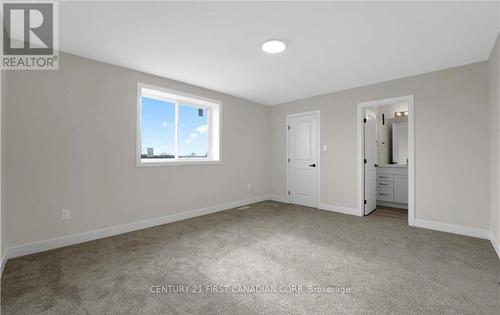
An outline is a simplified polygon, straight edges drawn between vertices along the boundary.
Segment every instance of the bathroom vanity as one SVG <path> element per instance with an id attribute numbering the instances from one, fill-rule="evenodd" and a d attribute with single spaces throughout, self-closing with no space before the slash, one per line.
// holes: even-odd
<path id="1" fill-rule="evenodd" d="M 377 167 L 377 185 L 376 189 L 377 193 L 377 205 L 384 206 L 408 209 L 408 168 L 407 164 L 388 164 L 386 165 L 381 165 Z"/>

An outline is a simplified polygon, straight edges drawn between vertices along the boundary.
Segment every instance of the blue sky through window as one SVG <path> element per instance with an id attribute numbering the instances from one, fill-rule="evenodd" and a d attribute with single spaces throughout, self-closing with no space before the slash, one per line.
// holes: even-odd
<path id="1" fill-rule="evenodd" d="M 187 105 L 181 103 L 179 106 L 179 121 L 180 125 L 179 132 L 179 156 L 184 157 L 188 156 L 193 157 L 206 157 L 208 150 L 208 119 L 207 110 Z"/>
<path id="2" fill-rule="evenodd" d="M 166 154 L 174 156 L 175 152 L 175 104 L 144 97 L 142 97 L 142 133 L 142 154 L 147 154 L 148 148 L 153 148 L 154 155 Z"/>
<path id="3" fill-rule="evenodd" d="M 148 148 L 152 148 L 154 157 L 164 157 L 173 158 L 175 151 L 175 103 L 142 97 L 142 117 L 141 128 L 142 141 L 141 154 L 148 156 Z M 208 150 L 208 114 L 206 109 L 202 109 L 201 114 L 198 107 L 179 104 L 179 135 L 178 152 L 180 157 L 206 157 Z"/>

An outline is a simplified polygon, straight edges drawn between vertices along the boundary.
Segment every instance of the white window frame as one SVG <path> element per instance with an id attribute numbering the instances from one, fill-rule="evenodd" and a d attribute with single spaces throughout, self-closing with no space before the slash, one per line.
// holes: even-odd
<path id="1" fill-rule="evenodd" d="M 222 163 L 221 148 L 221 132 L 222 102 L 220 101 L 168 89 L 139 82 L 137 84 L 137 127 L 136 150 L 136 167 L 159 166 L 190 165 L 195 165 L 218 164 Z M 142 149 L 142 97 L 145 95 L 150 98 L 167 101 L 175 104 L 175 158 L 171 159 L 141 159 Z M 179 110 L 180 104 L 185 105 L 208 109 L 208 150 L 206 158 L 178 158 Z"/>

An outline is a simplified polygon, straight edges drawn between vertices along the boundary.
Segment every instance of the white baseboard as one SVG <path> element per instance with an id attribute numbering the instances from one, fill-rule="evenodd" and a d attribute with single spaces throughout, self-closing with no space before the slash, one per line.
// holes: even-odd
<path id="1" fill-rule="evenodd" d="M 318 205 L 318 209 L 336 212 L 351 215 L 360 216 L 361 211 L 360 213 L 359 209 L 340 206 L 333 205 L 325 203 L 319 203 Z M 270 194 L 272 195 L 268 195 L 268 200 L 270 200 L 285 203 L 289 203 L 287 197 L 283 196 L 274 195 Z"/>
<path id="2" fill-rule="evenodd" d="M 485 239 L 490 239 L 490 234 L 489 230 L 470 227 L 449 224 L 419 219 L 415 219 L 414 226 L 417 227 L 446 232 L 468 236 Z"/>
<path id="3" fill-rule="evenodd" d="M 4 265 L 6 260 L 12 258 L 67 246 L 94 240 L 121 234 L 169 223 L 183 220 L 200 216 L 246 205 L 270 199 L 267 194 L 262 196 L 236 201 L 208 207 L 183 212 L 152 219 L 112 227 L 75 234 L 21 245 L 13 247 L 7 249 L 6 254 L 3 260 Z"/>
<path id="4" fill-rule="evenodd" d="M 492 232 L 490 235 L 490 240 L 500 260 L 500 243 L 494 236 Z"/>
<path id="5" fill-rule="evenodd" d="M 274 195 L 270 194 L 272 195 L 268 195 L 268 200 L 279 202 L 286 203 L 288 203 L 288 201 L 287 197 L 283 196 Z"/>
<path id="6" fill-rule="evenodd" d="M 5 265 L 7 260 L 6 255 L 2 255 L 2 257 L 0 257 L 0 279 L 1 279 Z"/>
<path id="7" fill-rule="evenodd" d="M 319 209 L 330 211 L 337 212 L 350 215 L 358 216 L 362 216 L 360 211 L 359 209 L 346 207 L 333 205 L 331 204 L 324 203 L 320 203 L 318 206 Z"/>
<path id="8" fill-rule="evenodd" d="M 271 200 L 286 203 L 288 198 L 274 195 L 264 195 L 261 196 L 227 203 L 183 212 L 157 218 L 112 227 L 76 234 L 30 243 L 8 248 L 5 253 L 0 259 L 0 278 L 7 261 L 7 259 L 35 253 L 71 245 L 108 237 L 125 233 L 174 222 L 196 217 L 229 209 L 240 207 L 245 205 L 267 200 Z M 418 219 L 415 219 L 415 226 L 418 227 L 487 239 L 491 241 L 500 258 L 500 244 L 488 230 L 448 224 Z M 359 209 L 337 206 L 320 202 L 318 209 L 337 212 L 356 216 L 360 216 L 361 213 Z"/>

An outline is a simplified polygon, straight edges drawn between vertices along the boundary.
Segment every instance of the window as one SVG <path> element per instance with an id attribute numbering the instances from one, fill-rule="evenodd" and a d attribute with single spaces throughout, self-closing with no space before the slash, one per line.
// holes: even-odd
<path id="1" fill-rule="evenodd" d="M 221 102 L 169 90 L 138 83 L 138 120 L 137 153 L 137 166 L 192 164 L 220 163 L 219 129 Z"/>

